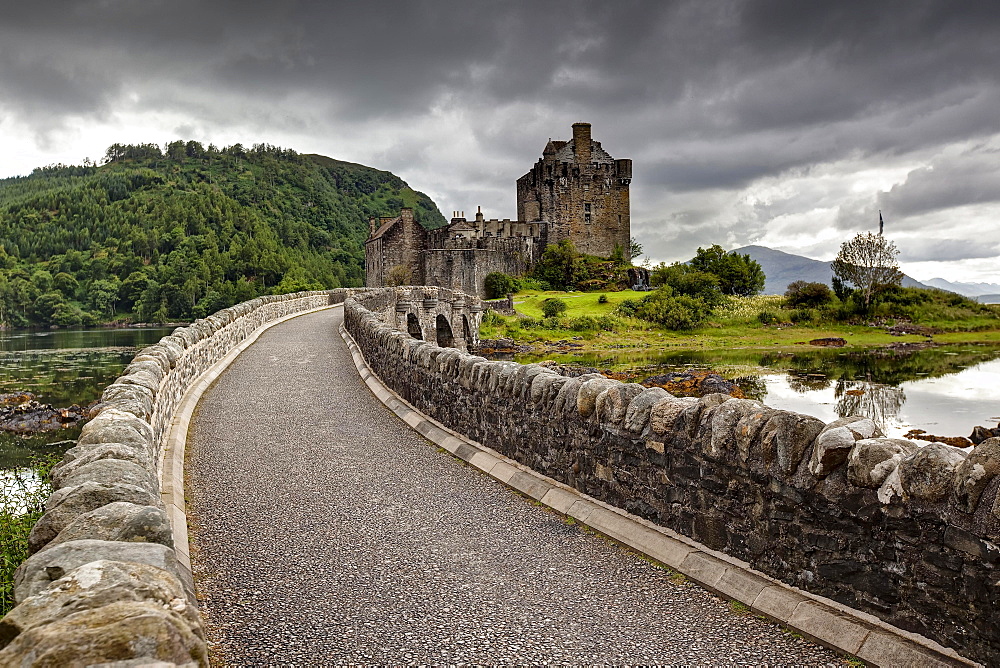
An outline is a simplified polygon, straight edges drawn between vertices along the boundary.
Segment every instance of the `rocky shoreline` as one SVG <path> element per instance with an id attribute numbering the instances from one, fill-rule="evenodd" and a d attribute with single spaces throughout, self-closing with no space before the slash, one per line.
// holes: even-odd
<path id="1" fill-rule="evenodd" d="M 63 409 L 39 402 L 32 392 L 15 392 L 0 395 L 0 431 L 23 435 L 29 435 L 80 426 L 93 415 L 97 401 L 85 407 L 75 404 Z"/>

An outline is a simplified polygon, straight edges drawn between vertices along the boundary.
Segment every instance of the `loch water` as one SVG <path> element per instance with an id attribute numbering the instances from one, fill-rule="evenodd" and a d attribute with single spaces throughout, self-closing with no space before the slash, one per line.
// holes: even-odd
<path id="1" fill-rule="evenodd" d="M 729 349 L 723 350 L 636 349 L 591 353 L 546 354 L 528 353 L 513 356 L 522 364 L 547 360 L 601 369 L 627 370 L 639 381 L 649 376 L 675 371 L 710 370 L 736 382 L 748 398 L 759 400 L 769 406 L 811 415 L 827 421 L 854 414 L 872 418 L 887 436 L 901 437 L 911 430 L 920 429 L 929 434 L 952 437 L 969 435 L 975 426 L 996 427 L 1000 419 L 1000 345 L 964 344 L 911 349 L 901 347 L 860 350 L 829 348 L 806 348 L 796 352 Z"/>
<path id="2" fill-rule="evenodd" d="M 135 328 L 59 330 L 22 330 L 0 331 L 0 393 L 33 392 L 39 402 L 61 408 L 76 404 L 84 406 L 99 399 L 104 387 L 118 377 L 140 348 L 150 345 L 174 330 L 171 326 Z M 57 430 L 26 436 L 0 431 L 0 470 L 16 469 L 24 466 L 31 458 L 41 454 L 61 454 L 69 442 L 78 436 L 79 428 Z"/>

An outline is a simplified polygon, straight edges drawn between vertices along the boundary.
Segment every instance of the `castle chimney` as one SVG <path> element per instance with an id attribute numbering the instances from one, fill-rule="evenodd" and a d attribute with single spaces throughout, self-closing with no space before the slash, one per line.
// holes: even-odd
<path id="1" fill-rule="evenodd" d="M 475 217 L 476 222 L 480 223 L 484 222 L 484 216 L 481 210 L 481 206 L 478 206 L 477 208 L 476 219 Z"/>
<path id="2" fill-rule="evenodd" d="M 369 220 L 370 233 L 370 237 L 374 235 L 378 227 L 377 223 L 377 219 L 374 217 L 370 217 Z"/>
<path id="3" fill-rule="evenodd" d="M 573 123 L 574 156 L 576 164 L 580 166 L 590 165 L 591 159 L 591 124 L 584 122 Z"/>

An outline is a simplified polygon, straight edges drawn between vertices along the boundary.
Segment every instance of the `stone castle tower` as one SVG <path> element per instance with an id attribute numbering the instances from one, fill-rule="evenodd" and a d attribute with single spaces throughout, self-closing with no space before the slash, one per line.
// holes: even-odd
<path id="1" fill-rule="evenodd" d="M 628 159 L 615 159 L 602 148 L 600 143 L 591 139 L 591 124 L 582 122 L 573 124 L 573 137 L 569 142 L 549 140 L 542 155 L 530 171 L 517 180 L 517 218 L 522 221 L 546 221 L 550 222 L 549 243 L 555 243 L 569 238 L 580 252 L 607 257 L 619 246 L 627 252 L 630 241 L 630 214 L 629 187 L 632 175 L 632 161 Z"/>
<path id="2" fill-rule="evenodd" d="M 367 287 L 408 284 L 421 284 L 450 288 L 483 297 L 485 276 L 494 271 L 519 276 L 537 263 L 547 245 L 569 238 L 579 252 L 609 258 L 619 247 L 627 254 L 630 242 L 629 186 L 632 173 L 632 160 L 612 158 L 591 136 L 590 123 L 575 123 L 571 141 L 548 141 L 542 156 L 527 174 L 517 180 L 517 220 L 486 219 L 480 210 L 473 219 L 466 219 L 463 213 L 455 212 L 448 227 L 427 231 L 414 220 L 412 210 L 404 208 L 397 217 L 370 219 L 370 235 L 365 244 Z"/>

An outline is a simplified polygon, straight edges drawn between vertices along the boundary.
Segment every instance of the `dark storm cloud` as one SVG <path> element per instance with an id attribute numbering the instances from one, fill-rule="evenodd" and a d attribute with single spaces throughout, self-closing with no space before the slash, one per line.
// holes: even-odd
<path id="1" fill-rule="evenodd" d="M 591 120 L 596 136 L 615 157 L 632 157 L 645 190 L 689 197 L 739 191 L 762 178 L 801 174 L 842 160 L 879 166 L 900 157 L 939 151 L 951 143 L 984 140 L 997 133 L 996 109 L 1000 107 L 1000 3 L 919 0 L 811 2 L 785 1 L 621 0 L 613 3 L 578 0 L 485 2 L 450 0 L 339 2 L 306 1 L 68 0 L 12 4 L 0 19 L 0 112 L 34 129 L 40 139 L 64 124 L 111 117 L 126 104 L 139 111 L 172 112 L 184 117 L 178 128 L 206 133 L 236 127 L 252 136 L 263 128 L 281 128 L 304 135 L 341 137 L 377 128 L 396 135 L 370 154 L 384 168 L 407 164 L 412 175 L 447 162 L 433 157 L 473 149 L 484 165 L 441 177 L 455 183 L 448 196 L 492 190 L 516 177 L 536 158 L 548 135 L 567 140 L 571 121 Z M 975 166 L 944 163 L 917 173 L 881 198 L 844 202 L 839 225 L 882 204 L 898 217 L 996 199 L 996 170 L 984 152 Z M 421 136 L 418 121 L 452 111 L 471 135 L 459 150 L 456 136 Z M 738 223 L 744 231 L 761 229 L 771 209 L 759 206 L 756 221 Z M 711 220 L 713 208 L 681 203 Z M 669 230 L 678 225 L 666 213 L 658 219 Z"/>
<path id="2" fill-rule="evenodd" d="M 1000 247 L 995 244 L 969 240 L 953 239 L 935 239 L 931 240 L 909 239 L 900 250 L 899 260 L 905 262 L 940 261 L 948 261 L 975 258 L 992 258 L 1000 255 Z"/>

